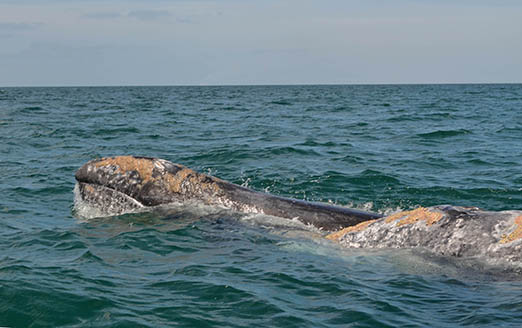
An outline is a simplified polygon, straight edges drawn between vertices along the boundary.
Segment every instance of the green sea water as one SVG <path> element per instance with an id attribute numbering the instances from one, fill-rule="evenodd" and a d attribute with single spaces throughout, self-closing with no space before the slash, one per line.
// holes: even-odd
<path id="1" fill-rule="evenodd" d="M 440 204 L 477 206 L 490 210 L 522 209 L 522 84 L 504 85 L 249 86 L 199 87 L 0 88 L 0 326 L 15 327 L 457 327 L 522 327 L 522 279 L 508 279 L 462 264 L 464 259 L 437 258 L 422 250 L 347 250 L 329 241 L 298 232 L 289 226 L 194 208 L 168 216 L 146 213 L 82 220 L 72 215 L 74 172 L 85 162 L 96 157 L 129 154 L 163 158 L 250 188 L 288 197 L 332 203 L 382 213 Z"/>

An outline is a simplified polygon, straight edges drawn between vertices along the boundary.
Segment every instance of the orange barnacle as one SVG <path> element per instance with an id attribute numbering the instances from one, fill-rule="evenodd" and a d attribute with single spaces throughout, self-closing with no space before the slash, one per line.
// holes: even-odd
<path id="1" fill-rule="evenodd" d="M 402 211 L 391 215 L 387 217 L 386 217 L 385 221 L 386 223 L 390 223 L 396 220 L 404 217 L 408 215 L 414 211 Z"/>
<path id="2" fill-rule="evenodd" d="M 508 235 L 503 237 L 500 241 L 501 244 L 503 244 L 511 242 L 519 239 L 522 238 L 522 215 L 519 215 L 514 221 L 514 222 L 516 226 L 515 230 L 513 231 Z"/>
<path id="3" fill-rule="evenodd" d="M 390 223 L 399 219 L 401 220 L 397 222 L 396 226 L 400 226 L 408 224 L 412 224 L 421 221 L 425 221 L 428 226 L 430 226 L 442 219 L 443 215 L 442 213 L 434 212 L 429 211 L 428 208 L 420 207 L 414 210 L 401 212 L 388 216 L 385 220 L 386 223 Z"/>
<path id="4" fill-rule="evenodd" d="M 378 220 L 376 219 L 372 220 L 370 220 L 362 222 L 354 226 L 348 227 L 338 231 L 330 234 L 326 236 L 327 239 L 334 240 L 338 240 L 348 233 L 353 232 L 358 232 L 363 230 L 367 227 L 372 223 Z"/>
<path id="5" fill-rule="evenodd" d="M 125 173 L 129 171 L 134 171 L 138 172 L 143 182 L 146 183 L 152 179 L 152 174 L 154 167 L 154 163 L 152 160 L 144 158 L 138 158 L 131 156 L 118 156 L 116 157 L 106 158 L 99 161 L 95 163 L 95 167 L 110 166 L 117 166 L 117 173 Z"/>
<path id="6" fill-rule="evenodd" d="M 430 226 L 439 221 L 443 217 L 442 213 L 435 212 L 431 212 L 425 208 L 421 207 L 412 211 L 404 218 L 397 223 L 397 226 L 403 226 L 401 225 L 411 224 L 415 223 L 419 221 L 425 221 L 426 225 Z"/>

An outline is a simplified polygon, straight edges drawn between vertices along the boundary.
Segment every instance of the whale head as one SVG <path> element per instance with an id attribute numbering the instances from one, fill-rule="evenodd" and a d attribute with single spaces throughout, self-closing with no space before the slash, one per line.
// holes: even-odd
<path id="1" fill-rule="evenodd" d="M 365 221 L 380 218 L 381 214 L 369 213 L 347 208 L 282 197 L 260 192 L 194 171 L 184 166 L 156 158 L 128 156 L 119 156 L 92 160 L 81 167 L 76 173 L 77 185 L 75 189 L 75 212 L 81 217 L 88 217 L 118 215 L 143 209 L 148 210 L 159 205 L 184 204 L 203 205 L 244 213 L 262 214 L 299 221 L 305 224 L 329 231 L 333 231 Z M 83 216 L 82 212 L 91 212 Z"/>
<path id="2" fill-rule="evenodd" d="M 195 194 L 188 191 L 190 177 L 199 177 L 203 175 L 181 165 L 160 159 L 146 157 L 128 156 L 118 156 L 92 160 L 83 165 L 75 174 L 77 184 L 75 188 L 75 209 L 81 205 L 87 205 L 98 210 L 98 214 L 104 216 L 121 214 L 134 211 L 141 208 L 176 202 L 186 201 L 189 196 Z M 209 179 L 219 180 L 218 179 L 204 176 Z"/>

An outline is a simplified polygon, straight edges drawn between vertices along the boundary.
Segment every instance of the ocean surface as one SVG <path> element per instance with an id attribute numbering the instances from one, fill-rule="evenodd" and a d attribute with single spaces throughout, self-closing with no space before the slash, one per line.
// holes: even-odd
<path id="1" fill-rule="evenodd" d="M 324 202 L 383 213 L 439 204 L 466 205 L 492 210 L 522 209 L 522 85 L 248 86 L 204 87 L 120 87 L 0 88 L 0 327 L 489 327 L 522 327 L 522 279 L 508 279 L 460 265 L 460 259 L 437 258 L 421 250 L 350 250 L 281 222 L 266 222 L 202 208 L 185 208 L 175 215 L 144 213 L 87 220 L 75 217 L 72 208 L 75 171 L 88 160 L 104 156 L 131 154 L 163 158 L 250 188 L 288 197 Z"/>

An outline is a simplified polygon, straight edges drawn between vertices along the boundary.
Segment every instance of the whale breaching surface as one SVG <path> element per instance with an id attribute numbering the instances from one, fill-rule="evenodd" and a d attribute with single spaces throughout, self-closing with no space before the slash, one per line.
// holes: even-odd
<path id="1" fill-rule="evenodd" d="M 335 206 L 275 196 L 259 192 L 207 175 L 197 172 L 181 165 L 160 159 L 128 156 L 112 157 L 89 161 L 76 172 L 77 194 L 81 200 L 98 209 L 105 215 L 116 215 L 150 207 L 177 202 L 200 202 L 206 205 L 222 207 L 243 213 L 258 213 L 290 219 L 296 219 L 306 224 L 310 224 L 326 231 L 334 231 L 366 221 L 380 218 L 381 215 Z"/>
<path id="2" fill-rule="evenodd" d="M 172 203 L 195 202 L 245 213 L 257 213 L 289 219 L 295 219 L 323 230 L 327 238 L 338 242 L 343 246 L 350 248 L 425 248 L 437 254 L 459 257 L 484 257 L 516 264 L 522 267 L 522 211 L 510 211 L 492 212 L 473 207 L 442 205 L 400 212 L 387 216 L 336 206 L 281 197 L 255 191 L 190 169 L 182 165 L 155 158 L 131 156 L 119 156 L 96 159 L 88 162 L 76 171 L 75 206 L 86 204 L 98 210 L 100 216 L 116 215 L 145 210 Z"/>

